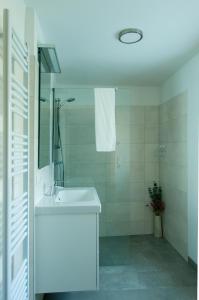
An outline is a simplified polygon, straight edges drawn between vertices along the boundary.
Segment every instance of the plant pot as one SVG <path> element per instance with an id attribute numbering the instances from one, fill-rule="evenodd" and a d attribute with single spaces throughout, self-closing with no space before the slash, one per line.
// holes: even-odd
<path id="1" fill-rule="evenodd" d="M 161 238 L 162 236 L 162 223 L 161 216 L 159 215 L 154 215 L 154 236 L 157 238 Z"/>

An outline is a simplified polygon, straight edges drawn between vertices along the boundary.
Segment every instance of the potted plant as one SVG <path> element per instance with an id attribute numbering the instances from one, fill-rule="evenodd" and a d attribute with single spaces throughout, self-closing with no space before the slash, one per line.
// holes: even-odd
<path id="1" fill-rule="evenodd" d="M 153 187 L 149 187 L 148 189 L 149 195 L 151 199 L 150 205 L 153 210 L 154 214 L 154 236 L 159 238 L 164 236 L 163 235 L 162 216 L 165 206 L 164 202 L 162 200 L 162 190 L 160 186 L 155 182 L 154 181 Z"/>

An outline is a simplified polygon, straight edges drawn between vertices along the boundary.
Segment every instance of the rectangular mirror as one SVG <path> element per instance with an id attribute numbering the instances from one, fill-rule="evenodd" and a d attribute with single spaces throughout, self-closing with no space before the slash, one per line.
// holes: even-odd
<path id="1" fill-rule="evenodd" d="M 38 144 L 38 166 L 40 169 L 50 164 L 51 160 L 53 160 L 52 154 L 53 116 L 53 91 L 51 85 L 51 73 L 60 73 L 61 71 L 58 60 L 55 47 L 52 45 L 40 45 L 38 49 L 39 73 L 39 129 L 38 135 L 39 139 Z"/>
<path id="2" fill-rule="evenodd" d="M 41 168 L 45 167 L 45 166 L 50 164 L 50 156 L 51 150 L 50 152 L 51 142 L 50 144 L 51 138 L 51 124 L 50 124 L 52 119 L 51 116 L 51 103 L 52 99 L 51 86 L 51 73 L 44 73 L 43 70 L 44 61 L 44 57 L 41 53 L 40 48 L 38 53 L 39 63 L 39 129 L 38 127 L 39 132 L 38 155 L 38 167 Z"/>

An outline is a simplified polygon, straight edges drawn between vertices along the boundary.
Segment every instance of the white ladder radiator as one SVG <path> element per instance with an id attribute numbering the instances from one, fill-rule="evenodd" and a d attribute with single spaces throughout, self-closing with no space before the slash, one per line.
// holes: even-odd
<path id="1" fill-rule="evenodd" d="M 6 261 L 5 265 L 6 277 L 6 300 L 29 300 L 29 264 L 28 262 L 29 252 L 29 182 L 28 178 L 29 172 L 29 151 L 28 147 L 29 141 L 28 114 L 29 110 L 28 105 L 29 101 L 28 88 L 28 50 L 26 45 L 21 41 L 11 25 L 9 12 L 6 8 L 4 11 L 4 22 L 3 26 L 4 30 L 3 36 L 4 40 L 3 58 L 4 62 L 4 115 L 5 119 L 4 124 L 4 147 L 5 153 L 4 160 L 5 166 L 4 170 L 5 175 L 4 196 L 6 200 L 6 206 L 5 210 L 6 214 L 5 222 L 6 228 Z"/>

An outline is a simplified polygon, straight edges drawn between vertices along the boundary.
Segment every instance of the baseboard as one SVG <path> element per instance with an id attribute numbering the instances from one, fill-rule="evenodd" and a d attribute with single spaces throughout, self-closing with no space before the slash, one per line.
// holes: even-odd
<path id="1" fill-rule="evenodd" d="M 188 264 L 193 267 L 193 268 L 197 270 L 197 263 L 195 263 L 189 256 L 188 258 Z"/>

